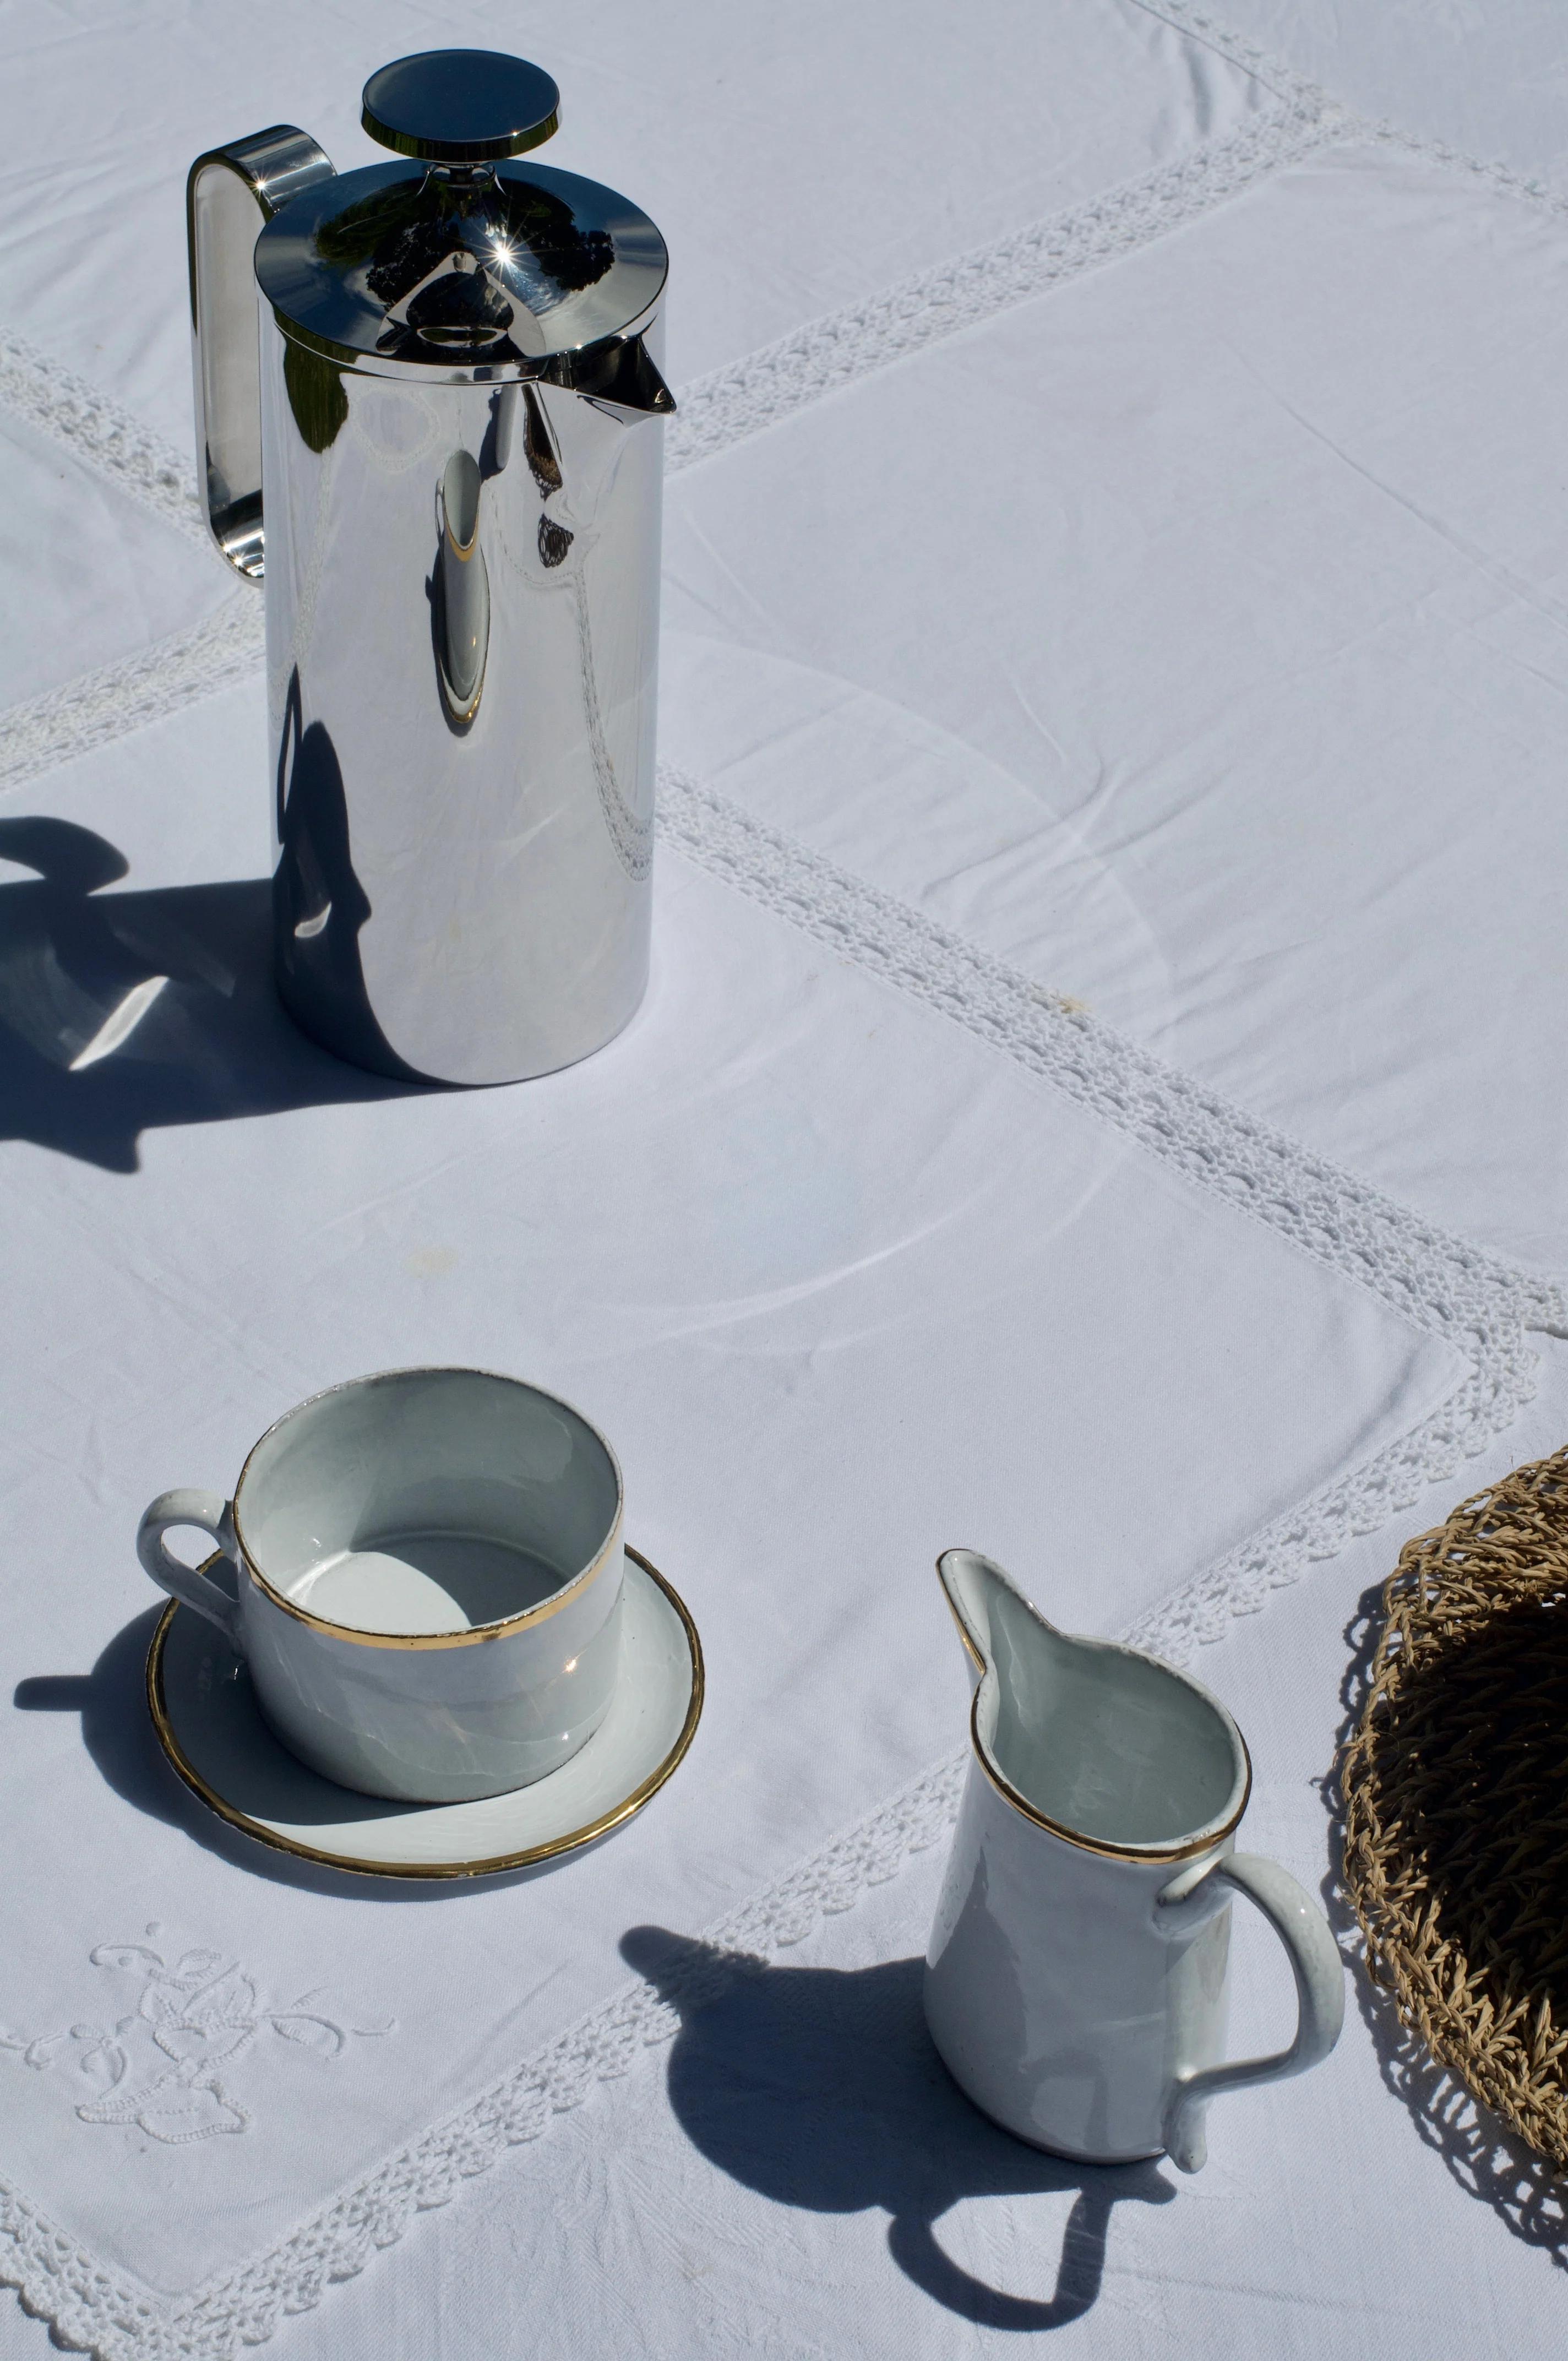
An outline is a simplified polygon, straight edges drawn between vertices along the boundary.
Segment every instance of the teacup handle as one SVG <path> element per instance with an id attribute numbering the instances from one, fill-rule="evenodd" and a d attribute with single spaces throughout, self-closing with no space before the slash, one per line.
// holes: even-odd
<path id="1" fill-rule="evenodd" d="M 170 1527 L 191 1526 L 207 1532 L 238 1573 L 238 1546 L 234 1526 L 232 1503 L 217 1494 L 192 1488 L 175 1488 L 162 1494 L 147 1508 L 137 1530 L 137 1549 L 141 1564 L 153 1581 L 175 1598 L 214 1622 L 236 1652 L 243 1653 L 237 1601 L 212 1576 L 172 1556 L 163 1538 Z"/>
<path id="2" fill-rule="evenodd" d="M 1221 2093 L 1286 2079 L 1306 2070 L 1328 2057 L 1339 2038 L 1344 2014 L 1344 1972 L 1342 1959 L 1325 1917 L 1297 1881 L 1278 1864 L 1262 1856 L 1234 1853 L 1185 1872 L 1160 1893 L 1159 1910 L 1203 1916 L 1212 1910 L 1212 1889 L 1221 1883 L 1231 1885 L 1257 1905 L 1281 1938 L 1293 1971 L 1299 2007 L 1296 2035 L 1288 2048 L 1272 2055 L 1226 2062 L 1179 2075 L 1165 2113 L 1164 2146 L 1172 2161 L 1183 2171 L 1196 2172 L 1206 2159 L 1205 2115 L 1209 2101 Z"/>

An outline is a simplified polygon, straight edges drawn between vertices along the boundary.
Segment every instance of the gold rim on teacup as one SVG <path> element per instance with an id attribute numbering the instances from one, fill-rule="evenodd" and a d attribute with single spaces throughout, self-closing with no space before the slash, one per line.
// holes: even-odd
<path id="1" fill-rule="evenodd" d="M 250 1447 L 235 1487 L 232 1513 L 233 1528 L 245 1569 L 275 1605 L 310 1628 L 348 1642 L 387 1649 L 440 1649 L 482 1644 L 554 1616 L 595 1577 L 613 1552 L 623 1545 L 624 1485 L 619 1460 L 608 1439 L 576 1406 L 554 1392 L 501 1372 L 467 1365 L 442 1364 L 442 1373 L 491 1379 L 510 1385 L 529 1384 L 529 1390 L 565 1411 L 593 1434 L 607 1455 L 616 1482 L 617 1510 L 610 1532 L 594 1557 L 544 1600 L 510 1616 L 469 1628 L 444 1632 L 412 1634 L 374 1632 L 316 1615 L 278 1587 L 257 1562 L 245 1538 L 240 1513 L 245 1480 L 257 1455 L 272 1438 L 299 1416 L 338 1394 L 425 1373 L 422 1368 L 400 1367 L 372 1372 L 323 1388 L 281 1414 Z"/>

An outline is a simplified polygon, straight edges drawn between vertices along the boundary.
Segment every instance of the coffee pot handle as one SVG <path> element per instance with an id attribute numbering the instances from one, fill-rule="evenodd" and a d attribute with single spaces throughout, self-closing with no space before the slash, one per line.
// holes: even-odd
<path id="1" fill-rule="evenodd" d="M 1159 1894 L 1160 1915 L 1198 1905 L 1198 1916 L 1213 1909 L 1212 1888 L 1224 1883 L 1253 1900 L 1280 1936 L 1294 1974 L 1299 2009 L 1297 2031 L 1288 2048 L 1271 2055 L 1231 2061 L 1179 2075 L 1166 2111 L 1163 2145 L 1174 2163 L 1183 2171 L 1196 2172 L 1206 2159 L 1205 2115 L 1208 2104 L 1217 2094 L 1290 2078 L 1322 2061 L 1334 2048 L 1342 2029 L 1344 2009 L 1344 1973 L 1342 1959 L 1324 1916 L 1296 1880 L 1276 1862 L 1259 1855 L 1234 1853 L 1185 1872 Z"/>
<path id="2" fill-rule="evenodd" d="M 238 1545 L 234 1526 L 232 1503 L 212 1492 L 179 1488 L 163 1493 L 148 1506 L 140 1521 L 137 1538 L 137 1557 L 153 1581 L 173 1598 L 214 1623 L 236 1650 L 242 1651 L 237 1598 L 214 1577 L 213 1568 L 225 1559 L 237 1575 Z M 175 1557 L 165 1543 L 164 1533 L 173 1526 L 192 1526 L 207 1532 L 218 1544 L 218 1554 L 196 1568 Z"/>
<path id="3" fill-rule="evenodd" d="M 259 229 L 298 193 L 334 174 L 333 165 L 314 140 L 293 126 L 278 126 L 198 157 L 187 178 L 187 215 L 197 462 L 203 509 L 216 546 L 239 574 L 258 583 L 263 576 L 263 552 L 259 342 L 253 254 Z"/>

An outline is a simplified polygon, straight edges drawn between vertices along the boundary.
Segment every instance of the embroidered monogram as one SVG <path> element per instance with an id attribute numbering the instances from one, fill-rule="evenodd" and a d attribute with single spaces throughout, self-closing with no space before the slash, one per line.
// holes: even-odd
<path id="1" fill-rule="evenodd" d="M 353 2038 L 373 2037 L 392 2031 L 392 2021 L 379 2026 L 347 2026 L 305 2005 L 316 1996 L 309 1992 L 286 2007 L 274 2007 L 260 1998 L 256 1980 L 219 1951 L 192 1948 L 171 1962 L 144 1943 L 111 1943 L 93 1948 L 89 1960 L 101 1969 L 141 1980 L 137 2005 L 109 2024 L 77 2023 L 59 2032 L 25 2038 L 0 2028 L 0 2045 L 37 2071 L 67 2065 L 93 2088 L 74 2108 L 79 2120 L 91 2125 L 133 2125 L 164 2145 L 178 2145 L 250 2128 L 252 2114 L 219 2074 L 268 2033 L 329 2060 L 338 2057 Z M 145 1929 L 149 1937 L 160 1933 L 156 1922 Z"/>

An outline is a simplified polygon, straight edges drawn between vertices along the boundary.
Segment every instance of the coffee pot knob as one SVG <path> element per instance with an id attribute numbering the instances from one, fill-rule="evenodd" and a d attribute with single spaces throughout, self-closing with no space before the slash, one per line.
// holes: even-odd
<path id="1" fill-rule="evenodd" d="M 519 155 L 546 141 L 558 127 L 559 91 L 554 78 L 534 65 L 508 54 L 475 49 L 442 49 L 411 55 L 378 69 L 364 86 L 362 126 L 379 144 L 411 158 L 439 164 L 473 165 Z"/>

